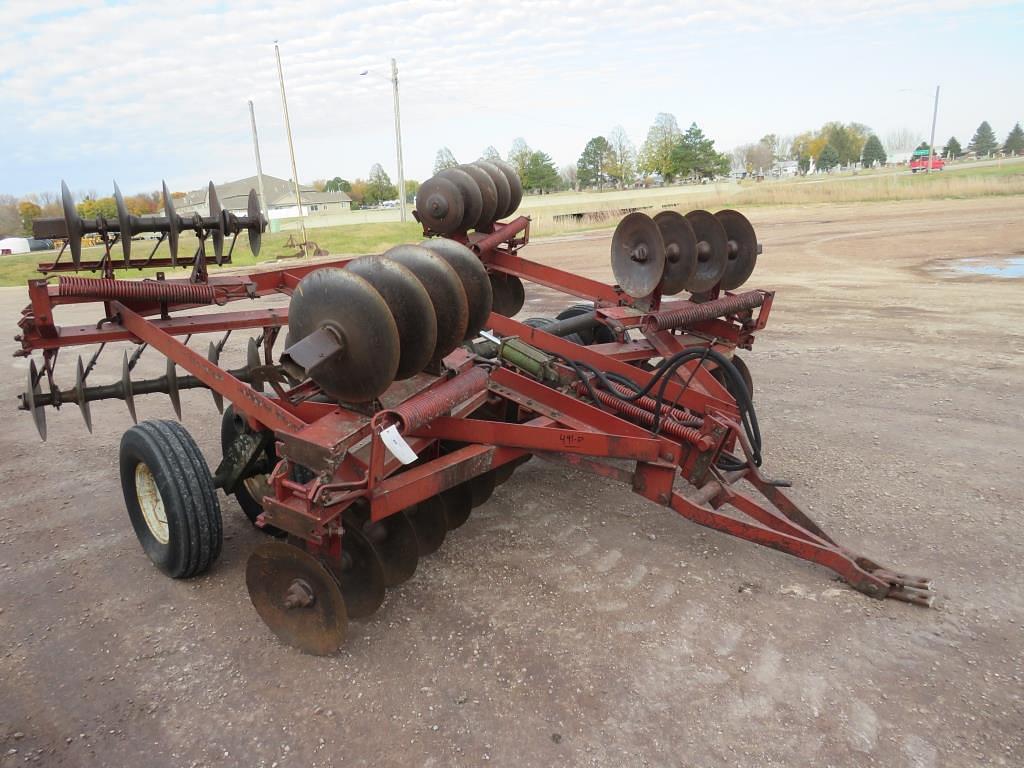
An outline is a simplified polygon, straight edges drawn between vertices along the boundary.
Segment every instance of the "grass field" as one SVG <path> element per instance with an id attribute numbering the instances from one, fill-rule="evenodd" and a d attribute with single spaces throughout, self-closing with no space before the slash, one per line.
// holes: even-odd
<path id="1" fill-rule="evenodd" d="M 621 190 L 529 196 L 524 199 L 519 212 L 532 217 L 531 232 L 535 237 L 615 227 L 619 217 L 616 211 L 626 207 L 644 207 L 652 213 L 662 209 L 691 210 L 701 208 L 716 210 L 724 207 L 741 208 L 756 206 L 825 204 L 834 203 L 874 203 L 899 200 L 958 199 L 997 196 L 1024 195 L 1024 158 L 998 164 L 953 166 L 940 173 L 912 175 L 908 173 L 874 172 L 775 181 L 665 187 L 642 190 Z M 416 222 L 385 222 L 309 229 L 309 238 L 332 254 L 350 255 L 380 252 L 395 244 L 418 241 L 422 233 Z M 244 236 L 240 238 L 233 255 L 233 267 L 284 259 L 297 251 L 285 245 L 296 232 L 265 233 L 259 258 L 254 257 Z M 39 275 L 35 267 L 40 260 L 52 260 L 52 254 L 37 253 L 0 257 L 0 286 L 19 285 Z M 599 221 L 567 222 L 554 220 L 563 213 L 609 211 L 608 217 Z M 194 238 L 182 237 L 179 254 L 187 258 L 195 248 Z M 145 256 L 152 246 L 150 242 L 133 243 L 133 257 Z M 83 259 L 98 259 L 102 254 L 102 247 L 84 248 Z M 153 276 L 155 269 L 129 272 L 128 277 Z M 161 246 L 161 255 L 166 255 L 166 246 Z"/>

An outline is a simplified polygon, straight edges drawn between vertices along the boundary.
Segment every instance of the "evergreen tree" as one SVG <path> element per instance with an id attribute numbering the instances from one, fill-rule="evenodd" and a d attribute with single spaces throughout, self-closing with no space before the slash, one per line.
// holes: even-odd
<path id="1" fill-rule="evenodd" d="M 729 157 L 715 150 L 714 141 L 704 135 L 696 123 L 692 123 L 685 133 L 678 140 L 672 150 L 670 157 L 671 162 L 670 169 L 671 175 L 684 177 L 694 175 L 700 178 L 727 174 L 731 164 Z"/>
<path id="2" fill-rule="evenodd" d="M 1003 147 L 1003 151 L 1007 154 L 1012 155 L 1016 155 L 1024 151 L 1024 131 L 1018 121 L 1008 135 Z"/>
<path id="3" fill-rule="evenodd" d="M 547 191 L 560 188 L 561 178 L 550 156 L 546 153 L 539 151 L 532 151 L 526 162 L 525 170 L 521 177 L 523 188 Z"/>
<path id="4" fill-rule="evenodd" d="M 876 135 L 872 134 L 867 139 L 864 146 L 862 158 L 863 165 L 866 167 L 880 166 L 886 164 L 887 156 L 880 140 Z"/>
<path id="5" fill-rule="evenodd" d="M 392 183 L 388 175 L 380 164 L 374 164 L 370 170 L 364 202 L 370 206 L 384 201 L 397 199 L 399 194 L 397 189 Z"/>
<path id="6" fill-rule="evenodd" d="M 968 150 L 973 152 L 978 156 L 986 156 L 992 154 L 998 147 L 998 143 L 993 130 L 987 121 L 983 121 L 979 126 L 968 146 Z"/>
<path id="7" fill-rule="evenodd" d="M 822 150 L 816 161 L 816 167 L 825 171 L 829 171 L 839 164 L 839 154 L 837 150 L 830 145 L 826 145 Z"/>
<path id="8" fill-rule="evenodd" d="M 616 163 L 612 147 L 606 138 L 602 136 L 598 136 L 591 139 L 587 144 L 577 163 L 577 179 L 581 187 L 602 186 L 609 181 L 609 169 Z"/>
<path id="9" fill-rule="evenodd" d="M 958 157 L 963 154 L 962 148 L 955 136 L 948 140 L 945 146 L 943 155 L 947 159 L 955 160 Z"/>

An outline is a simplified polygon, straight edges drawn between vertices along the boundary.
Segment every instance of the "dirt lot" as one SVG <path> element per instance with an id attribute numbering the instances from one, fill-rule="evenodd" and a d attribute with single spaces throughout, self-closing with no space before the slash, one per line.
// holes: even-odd
<path id="1" fill-rule="evenodd" d="M 95 433 L 87 435 L 74 408 L 51 416 L 49 443 L 39 444 L 30 417 L 13 409 L 25 375 L 25 361 L 5 356 L 0 575 L 0 765 L 145 766 L 507 765 L 512 766 L 990 766 L 1024 764 L 1024 591 L 1021 587 L 1024 414 L 1022 280 L 944 277 L 932 269 L 942 259 L 1024 253 L 1024 200 L 1010 199 L 754 210 L 751 215 L 766 249 L 751 284 L 779 290 L 771 324 L 747 358 L 753 370 L 770 475 L 793 480 L 795 497 L 839 540 L 887 564 L 934 577 L 940 597 L 934 610 L 868 599 L 831 579 L 828 571 L 692 525 L 616 486 L 536 461 L 524 466 L 367 622 L 355 624 L 343 653 L 327 659 L 304 656 L 277 643 L 250 608 L 243 581 L 246 556 L 260 540 L 232 500 L 221 499 L 228 541 L 212 573 L 190 582 L 168 581 L 144 557 L 127 521 L 116 471 L 118 440 L 131 421 L 119 404 L 94 405 Z M 530 256 L 599 277 L 607 277 L 607 235 L 530 245 Z M 185 423 L 216 462 L 218 418 L 208 394 L 187 393 Z M 3 325 L 11 337 L 24 297 L 19 289 L 0 292 Z M 568 302 L 534 291 L 525 314 L 543 314 Z M 139 398 L 140 417 L 169 417 L 170 405 L 160 398 Z M 231 366 L 245 359 L 240 338 L 225 353 Z M 146 353 L 141 372 L 162 372 L 157 355 Z M 110 376 L 119 369 L 119 350 L 105 361 Z"/>

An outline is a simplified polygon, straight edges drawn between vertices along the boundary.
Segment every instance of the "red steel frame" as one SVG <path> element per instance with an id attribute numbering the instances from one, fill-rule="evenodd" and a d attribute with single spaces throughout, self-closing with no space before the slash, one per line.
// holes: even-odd
<path id="1" fill-rule="evenodd" d="M 194 313 L 196 305 L 160 304 L 153 301 L 104 301 L 104 323 L 61 327 L 53 319 L 58 305 L 98 300 L 60 295 L 59 288 L 42 279 L 29 282 L 30 305 L 22 312 L 19 355 L 41 350 L 49 376 L 60 348 L 120 340 L 151 345 L 230 402 L 254 427 L 274 431 L 280 461 L 270 476 L 274 494 L 265 498 L 262 520 L 315 543 L 342 534 L 341 513 L 357 500 L 365 500 L 375 521 L 528 454 L 570 463 L 577 468 L 629 484 L 635 492 L 704 526 L 823 565 L 866 594 L 930 605 L 929 580 L 897 574 L 840 546 L 806 516 L 779 486 L 764 478 L 753 463 L 730 473 L 716 468 L 721 451 L 748 450 L 735 401 L 706 367 L 695 361 L 684 366 L 667 386 L 669 402 L 699 425 L 675 430 L 681 437 L 659 434 L 581 398 L 573 388 L 553 388 L 508 367 L 485 368 L 461 348 L 445 359 L 450 377 L 418 376 L 396 384 L 380 399 L 385 409 L 374 416 L 302 398 L 310 384 L 266 396 L 186 346 L 179 336 L 251 328 L 270 333 L 288 323 L 288 307 Z M 636 302 L 618 288 L 520 257 L 517 251 L 529 241 L 529 219 L 522 217 L 461 240 L 473 248 L 490 271 L 512 275 L 595 303 L 600 318 L 619 335 L 617 342 L 584 347 L 495 313 L 487 323 L 501 337 L 517 337 L 539 349 L 629 377 L 643 386 L 653 375 L 630 363 L 670 355 L 690 345 L 702 343 L 730 355 L 736 348 L 749 349 L 769 318 L 774 294 L 762 290 L 743 295 L 759 306 L 658 331 L 657 325 L 694 308 L 690 301 Z M 290 293 L 305 274 L 324 267 L 344 267 L 348 259 L 316 263 L 298 263 L 279 269 L 208 277 L 221 303 Z M 403 436 L 421 460 L 404 471 L 385 447 L 379 432 L 390 423 L 404 423 Z M 470 418 L 483 407 L 505 409 L 512 419 Z M 313 479 L 302 483 L 294 479 L 293 464 L 312 470 Z M 680 473 L 697 492 L 686 496 L 674 486 Z M 465 444 L 452 452 L 440 453 L 440 440 Z"/>

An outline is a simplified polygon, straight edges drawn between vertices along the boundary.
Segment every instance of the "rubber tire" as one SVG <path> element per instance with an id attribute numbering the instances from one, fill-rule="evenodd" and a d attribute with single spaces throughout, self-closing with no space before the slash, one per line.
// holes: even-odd
<path id="1" fill-rule="evenodd" d="M 279 538 L 287 535 L 287 532 L 273 526 L 267 526 L 261 527 L 257 525 L 257 518 L 263 511 L 262 504 L 254 498 L 245 485 L 240 483 L 233 494 L 242 510 L 248 519 L 257 530 Z M 222 454 L 226 452 L 238 433 L 234 423 L 234 414 L 233 407 L 229 406 L 225 410 L 222 418 L 220 435 L 222 450 Z M 271 459 L 276 461 L 277 457 L 272 454 Z"/>
<path id="2" fill-rule="evenodd" d="M 223 540 L 222 519 L 213 479 L 203 456 L 191 435 L 176 421 L 148 419 L 125 432 L 121 440 L 119 461 L 122 488 L 130 520 L 144 551 L 161 570 L 172 578 L 190 578 L 208 570 L 220 554 Z M 145 522 L 136 493 L 136 468 L 141 462 L 148 467 L 156 481 L 168 522 L 168 542 L 164 544 L 157 540 Z"/>

